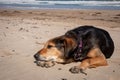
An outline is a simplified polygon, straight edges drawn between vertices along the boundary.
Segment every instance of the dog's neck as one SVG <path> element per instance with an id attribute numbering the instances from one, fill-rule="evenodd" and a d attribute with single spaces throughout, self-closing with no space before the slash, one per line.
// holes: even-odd
<path id="1" fill-rule="evenodd" d="M 82 53 L 83 43 L 82 39 L 79 39 L 78 46 L 77 45 L 76 50 L 74 54 L 74 59 L 77 60 L 81 60 L 80 56 L 81 56 Z"/>
<path id="2" fill-rule="evenodd" d="M 79 45 L 79 52 L 82 52 L 83 43 L 82 40 L 80 40 Z"/>

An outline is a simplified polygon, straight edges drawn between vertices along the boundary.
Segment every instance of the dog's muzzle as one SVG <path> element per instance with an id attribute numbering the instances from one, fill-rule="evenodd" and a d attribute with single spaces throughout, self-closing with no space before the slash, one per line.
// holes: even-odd
<path id="1" fill-rule="evenodd" d="M 39 54 L 35 54 L 34 57 L 36 61 L 33 62 L 36 63 L 37 66 L 39 66 L 47 68 L 51 67 L 55 65 L 55 62 L 51 60 L 47 61 L 42 58 L 41 58 Z"/>

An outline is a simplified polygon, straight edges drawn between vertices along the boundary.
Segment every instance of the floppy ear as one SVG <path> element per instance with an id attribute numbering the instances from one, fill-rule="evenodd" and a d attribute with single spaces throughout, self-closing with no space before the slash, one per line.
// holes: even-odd
<path id="1" fill-rule="evenodd" d="M 64 39 L 60 39 L 56 41 L 56 46 L 58 49 L 62 49 L 60 48 L 65 47 Z"/>
<path id="2" fill-rule="evenodd" d="M 64 41 L 65 48 L 64 46 L 65 50 L 64 49 L 65 52 L 64 54 L 65 58 L 69 58 L 72 57 L 73 52 L 76 47 L 76 45 L 75 41 L 72 40 L 72 38 L 65 38 Z"/>

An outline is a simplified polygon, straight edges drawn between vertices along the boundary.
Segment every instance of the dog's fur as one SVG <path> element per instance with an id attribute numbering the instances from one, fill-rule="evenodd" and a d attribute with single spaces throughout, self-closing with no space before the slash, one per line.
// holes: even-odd
<path id="1" fill-rule="evenodd" d="M 107 63 L 106 59 L 111 57 L 111 56 L 113 53 L 114 49 L 114 45 L 113 41 L 110 36 L 108 32 L 102 29 L 91 26 L 81 26 L 79 27 L 74 29 L 67 32 L 63 35 L 49 40 L 45 45 L 44 48 L 37 52 L 34 56 L 36 60 L 37 65 L 39 65 L 43 67 L 49 67 L 54 66 L 52 65 L 56 63 L 60 63 L 64 64 L 77 61 L 81 61 L 81 64 L 77 66 L 71 68 L 70 70 L 73 74 L 74 73 L 84 72 L 82 71 L 88 68 L 94 68 L 100 66 L 106 66 L 107 64 Z M 81 46 L 81 47 L 78 46 L 82 45 Z"/>

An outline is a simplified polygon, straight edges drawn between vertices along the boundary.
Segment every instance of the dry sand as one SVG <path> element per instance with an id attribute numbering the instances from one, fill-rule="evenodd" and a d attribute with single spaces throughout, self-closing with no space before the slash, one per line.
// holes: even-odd
<path id="1" fill-rule="evenodd" d="M 101 10 L 16 10 L 0 9 L 0 80 L 120 80 L 120 10 L 118 11 L 113 10 L 109 11 Z M 80 63 L 72 63 L 64 65 L 60 64 L 55 65 L 54 67 L 48 68 L 42 68 L 35 65 L 33 56 L 36 52 L 42 48 L 44 43 L 45 42 L 49 39 L 63 34 L 68 30 L 69 30 L 81 25 L 91 25 L 99 27 L 105 29 L 109 32 L 113 39 L 115 43 L 115 49 L 114 53 L 110 59 L 108 59 L 108 62 L 109 66 L 95 68 L 93 69 L 87 69 L 87 71 L 85 71 L 89 74 L 87 76 L 83 74 L 73 74 L 69 72 L 69 68 L 78 64 Z"/>

